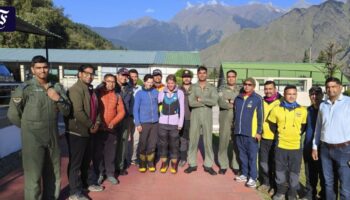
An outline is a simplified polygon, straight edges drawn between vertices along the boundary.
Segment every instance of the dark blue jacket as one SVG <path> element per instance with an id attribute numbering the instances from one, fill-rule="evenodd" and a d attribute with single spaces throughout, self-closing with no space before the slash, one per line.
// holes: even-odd
<path id="1" fill-rule="evenodd" d="M 122 88 L 117 82 L 115 89 L 115 92 L 118 93 L 122 97 L 124 105 L 125 111 L 125 118 L 131 115 L 132 117 L 133 113 L 133 106 L 132 108 L 133 102 L 133 90 L 127 82 Z"/>
<path id="2" fill-rule="evenodd" d="M 314 108 L 312 105 L 307 108 L 308 113 L 307 120 L 307 124 L 305 137 L 304 142 L 304 148 L 311 149 L 312 149 L 314 134 L 317 118 L 318 112 L 319 110 Z"/>
<path id="3" fill-rule="evenodd" d="M 156 89 L 152 88 L 147 90 L 143 87 L 142 86 L 142 90 L 138 91 L 135 96 L 133 111 L 134 116 L 135 126 L 137 126 L 143 123 L 153 123 L 158 122 L 159 117 L 158 108 L 158 92 Z"/>
<path id="4" fill-rule="evenodd" d="M 262 134 L 262 128 L 264 120 L 263 105 L 263 101 L 262 97 L 258 94 L 254 92 L 246 99 L 244 99 L 244 97 L 242 93 L 237 96 L 235 100 L 235 107 L 234 111 L 235 113 L 234 130 L 234 134 L 239 135 L 243 135 L 251 137 L 255 137 L 256 134 Z"/>

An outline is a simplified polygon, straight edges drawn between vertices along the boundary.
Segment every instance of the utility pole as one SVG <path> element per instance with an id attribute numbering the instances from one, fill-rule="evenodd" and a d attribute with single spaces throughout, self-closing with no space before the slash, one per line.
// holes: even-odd
<path id="1" fill-rule="evenodd" d="M 311 63 L 312 59 L 312 47 L 310 47 L 309 50 L 309 63 Z"/>

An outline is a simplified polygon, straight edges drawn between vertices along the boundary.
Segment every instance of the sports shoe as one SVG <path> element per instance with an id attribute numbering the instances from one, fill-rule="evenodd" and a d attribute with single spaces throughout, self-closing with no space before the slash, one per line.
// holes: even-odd
<path id="1" fill-rule="evenodd" d="M 246 186 L 252 188 L 256 188 L 256 181 L 254 179 L 250 178 L 249 178 L 248 182 L 245 184 Z"/>
<path id="2" fill-rule="evenodd" d="M 108 179 L 107 180 L 113 184 L 114 185 L 115 185 L 119 184 L 119 180 L 112 176 L 110 176 L 106 178 Z"/>
<path id="3" fill-rule="evenodd" d="M 102 184 L 104 180 L 104 176 L 102 175 L 100 175 L 97 181 L 97 184 L 100 185 Z"/>
<path id="4" fill-rule="evenodd" d="M 264 192 L 268 192 L 270 188 L 271 187 L 264 184 L 260 185 L 257 189 L 259 191 Z"/>
<path id="5" fill-rule="evenodd" d="M 236 176 L 234 179 L 235 181 L 240 182 L 246 182 L 247 181 L 247 177 L 243 175 L 239 175 L 241 176 Z"/>
<path id="6" fill-rule="evenodd" d="M 91 185 L 89 186 L 88 187 L 88 191 L 93 192 L 99 192 L 103 191 L 104 188 L 102 186 L 98 185 Z"/>
<path id="7" fill-rule="evenodd" d="M 279 194 L 277 193 L 273 196 L 272 200 L 283 200 L 284 199 L 284 195 L 283 194 Z"/>
<path id="8" fill-rule="evenodd" d="M 80 193 L 76 193 L 78 194 L 70 195 L 68 199 L 71 200 L 89 200 L 89 199 Z"/>

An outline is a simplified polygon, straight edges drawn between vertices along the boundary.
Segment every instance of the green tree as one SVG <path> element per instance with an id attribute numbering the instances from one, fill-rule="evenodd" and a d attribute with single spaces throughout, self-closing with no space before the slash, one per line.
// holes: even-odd
<path id="1" fill-rule="evenodd" d="M 318 63 L 326 63 L 327 62 L 327 58 L 326 53 L 322 50 L 321 50 L 316 61 Z"/>
<path id="2" fill-rule="evenodd" d="M 309 63 L 310 61 L 310 57 L 308 51 L 309 50 L 305 50 L 304 52 L 304 56 L 302 62 L 305 63 Z"/>
<path id="3" fill-rule="evenodd" d="M 182 68 L 178 70 L 177 70 L 175 74 L 177 82 L 178 85 L 182 85 L 182 75 L 184 70 L 188 70 L 186 68 Z M 190 71 L 190 72 L 192 75 L 193 77 L 193 74 L 191 70 Z"/>
<path id="4" fill-rule="evenodd" d="M 343 64 L 339 62 L 339 54 L 345 50 L 345 48 L 333 42 L 329 42 L 327 46 L 324 51 L 325 55 L 325 63 L 324 67 L 320 68 L 320 71 L 324 74 L 326 79 L 330 77 L 336 76 L 335 75 L 337 71 L 339 71 Z"/>

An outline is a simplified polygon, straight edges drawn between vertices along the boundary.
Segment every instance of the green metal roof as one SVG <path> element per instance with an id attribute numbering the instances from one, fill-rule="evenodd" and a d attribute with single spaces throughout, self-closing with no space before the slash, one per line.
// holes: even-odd
<path id="1" fill-rule="evenodd" d="M 282 70 L 301 71 L 305 71 L 320 72 L 319 68 L 325 65 L 321 63 L 286 63 L 280 62 L 272 63 L 274 62 L 267 63 L 261 62 L 263 63 L 253 62 L 223 62 L 222 65 L 223 68 L 233 69 L 233 68 L 254 69 L 278 70 Z"/>
<path id="2" fill-rule="evenodd" d="M 238 80 L 241 81 L 248 77 L 303 77 L 307 78 L 311 77 L 313 79 L 313 83 L 323 85 L 325 80 L 324 75 L 320 70 L 325 64 L 319 63 L 284 63 L 282 62 L 270 63 L 244 62 L 223 62 L 221 66 L 223 74 L 220 76 L 223 76 L 229 70 L 234 69 L 238 74 Z M 348 81 L 340 72 L 336 73 L 336 77 L 340 78 L 343 82 L 343 84 L 348 84 Z"/>
<path id="3" fill-rule="evenodd" d="M 200 57 L 198 52 L 185 52 L 181 51 L 177 52 L 173 51 L 159 51 L 161 52 L 157 52 L 157 57 L 156 55 L 155 63 L 159 64 L 174 65 L 201 65 Z"/>
<path id="4" fill-rule="evenodd" d="M 83 50 L 53 49 L 49 49 L 50 58 L 50 62 L 59 63 L 79 63 L 124 64 L 152 64 L 175 65 L 188 65 L 195 66 L 202 65 L 200 59 L 199 52 L 177 52 L 155 51 L 144 51 L 122 50 Z M 0 48 L 0 62 L 30 62 L 33 56 L 38 55 L 45 55 L 45 49 L 38 49 L 4 48 Z"/>

